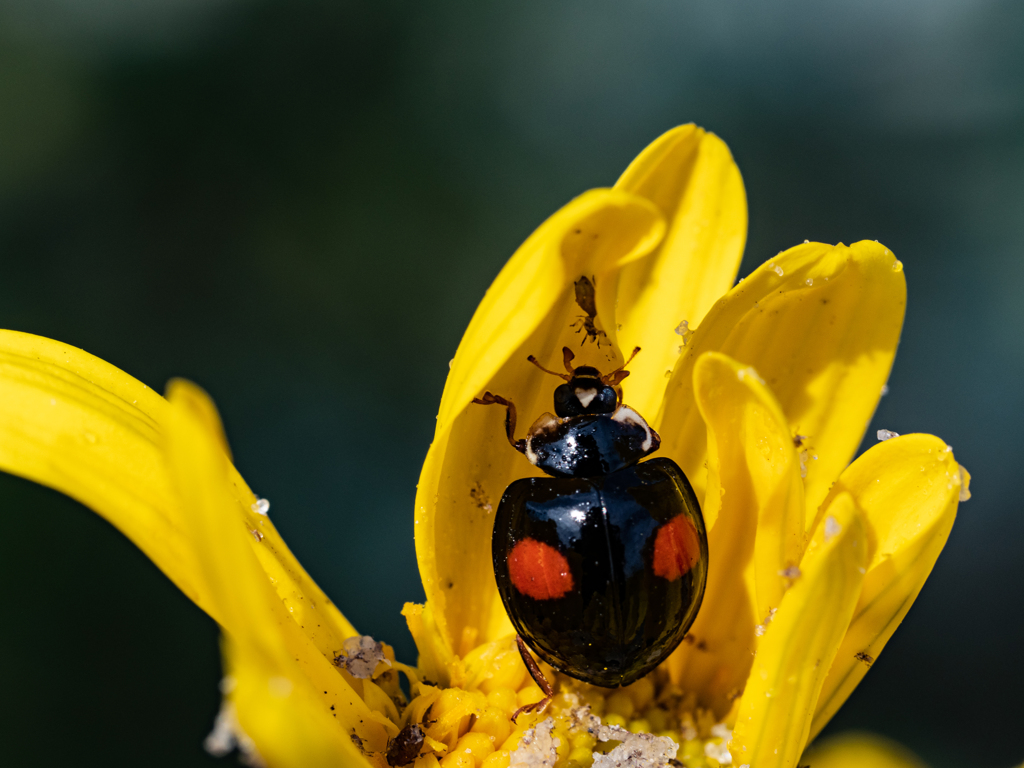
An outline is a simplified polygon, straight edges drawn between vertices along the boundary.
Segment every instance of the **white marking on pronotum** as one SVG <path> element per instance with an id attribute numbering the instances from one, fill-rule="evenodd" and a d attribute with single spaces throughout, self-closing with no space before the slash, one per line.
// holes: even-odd
<path id="1" fill-rule="evenodd" d="M 532 446 L 532 440 L 541 434 L 553 431 L 559 426 L 560 422 L 555 416 L 550 413 L 542 413 L 531 426 L 528 431 L 525 454 L 527 458 L 532 464 L 537 465 L 539 458 L 534 450 Z"/>
<path id="2" fill-rule="evenodd" d="M 580 388 L 575 389 L 575 394 L 581 404 L 586 409 L 596 396 L 598 392 L 596 388 L 588 388 L 586 389 Z"/>
<path id="3" fill-rule="evenodd" d="M 646 436 L 640 447 L 645 451 L 649 451 L 653 445 L 653 432 L 647 423 L 638 413 L 628 406 L 623 405 L 618 407 L 611 417 L 614 420 L 624 424 L 633 424 L 644 429 Z"/>

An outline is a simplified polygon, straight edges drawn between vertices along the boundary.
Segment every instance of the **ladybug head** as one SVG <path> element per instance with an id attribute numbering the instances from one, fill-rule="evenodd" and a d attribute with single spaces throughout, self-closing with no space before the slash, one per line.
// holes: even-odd
<path id="1" fill-rule="evenodd" d="M 612 413 L 622 400 L 621 381 L 630 374 L 624 368 L 639 351 L 639 347 L 635 349 L 629 359 L 619 368 L 603 376 L 598 369 L 590 366 L 572 367 L 571 362 L 575 356 L 568 347 L 563 347 L 564 365 L 568 374 L 562 374 L 543 368 L 532 355 L 527 359 L 543 370 L 563 379 L 567 382 L 557 387 L 554 394 L 554 411 L 559 418 L 567 418 L 583 415 Z"/>

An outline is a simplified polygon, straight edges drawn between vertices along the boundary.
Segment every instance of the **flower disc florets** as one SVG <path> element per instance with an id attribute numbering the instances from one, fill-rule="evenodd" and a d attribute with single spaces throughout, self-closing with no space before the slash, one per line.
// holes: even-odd
<path id="1" fill-rule="evenodd" d="M 528 675 L 512 638 L 480 647 L 467 657 L 460 672 L 466 687 L 444 687 L 421 679 L 417 670 L 397 665 L 410 679 L 412 699 L 408 703 L 394 685 L 393 671 L 383 671 L 373 682 L 391 691 L 403 731 L 417 725 L 425 736 L 412 764 L 417 768 L 577 768 L 624 766 L 630 768 L 651 768 L 677 762 L 690 768 L 714 768 L 732 763 L 726 744 L 732 731 L 711 712 L 696 706 L 695 696 L 672 684 L 662 669 L 623 689 L 601 689 L 559 674 L 546 665 L 540 667 L 559 693 L 542 713 L 521 713 L 514 722 L 511 718 L 520 707 L 542 700 L 544 693 Z M 385 754 L 366 755 L 381 768 L 388 764 Z"/>

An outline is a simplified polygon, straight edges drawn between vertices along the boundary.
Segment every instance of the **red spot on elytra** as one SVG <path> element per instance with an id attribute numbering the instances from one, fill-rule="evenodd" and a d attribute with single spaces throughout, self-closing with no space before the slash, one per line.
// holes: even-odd
<path id="1" fill-rule="evenodd" d="M 566 557 L 552 546 L 532 538 L 526 538 L 516 543 L 512 549 L 508 559 L 509 574 L 514 586 L 520 593 L 537 600 L 548 600 L 562 597 L 573 589 L 574 583 Z"/>
<path id="2" fill-rule="evenodd" d="M 678 514 L 658 530 L 654 545 L 653 566 L 655 575 L 672 581 L 687 573 L 700 558 L 700 548 L 697 530 L 684 514 Z"/>

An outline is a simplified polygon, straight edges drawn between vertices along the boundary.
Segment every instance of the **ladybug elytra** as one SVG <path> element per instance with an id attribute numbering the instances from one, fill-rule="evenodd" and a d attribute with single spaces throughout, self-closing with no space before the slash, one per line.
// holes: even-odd
<path id="1" fill-rule="evenodd" d="M 492 538 L 493 565 L 499 594 L 519 637 L 520 649 L 531 674 L 549 697 L 531 708 L 542 708 L 553 693 L 523 643 L 555 669 L 587 683 L 605 687 L 625 686 L 650 672 L 678 646 L 698 613 L 706 584 L 708 559 L 707 537 L 699 504 L 687 478 L 673 460 L 662 457 L 639 462 L 660 447 L 660 437 L 637 412 L 622 403 L 621 382 L 628 374 L 624 366 L 604 376 L 593 366 L 572 367 L 573 352 L 563 347 L 565 374 L 544 369 L 531 355 L 529 361 L 564 380 L 554 392 L 554 415 L 547 413 L 536 420 L 524 439 L 515 440 L 516 411 L 511 401 L 488 392 L 473 402 L 506 407 L 506 433 L 510 444 L 550 477 L 516 479 L 505 491 L 496 514 Z"/>

